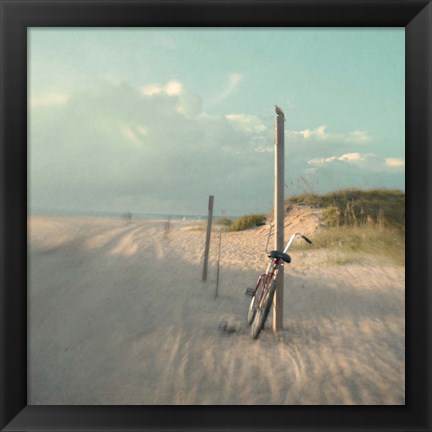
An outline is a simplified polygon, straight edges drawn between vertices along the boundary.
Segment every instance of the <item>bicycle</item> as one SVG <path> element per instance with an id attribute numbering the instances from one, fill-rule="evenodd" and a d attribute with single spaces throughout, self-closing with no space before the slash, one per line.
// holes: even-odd
<path id="1" fill-rule="evenodd" d="M 283 252 L 275 250 L 268 252 L 268 246 L 273 225 L 274 224 L 270 224 L 270 228 L 267 240 L 266 249 L 267 256 L 271 259 L 265 273 L 259 276 L 256 285 L 254 289 L 250 288 L 246 289 L 245 294 L 252 297 L 249 307 L 247 317 L 247 323 L 251 328 L 251 339 L 257 339 L 264 326 L 271 307 L 276 289 L 276 282 L 277 274 L 281 266 L 291 262 L 291 258 L 287 253 L 294 240 L 298 235 L 311 245 L 313 242 L 301 233 L 297 232 L 291 236 Z"/>

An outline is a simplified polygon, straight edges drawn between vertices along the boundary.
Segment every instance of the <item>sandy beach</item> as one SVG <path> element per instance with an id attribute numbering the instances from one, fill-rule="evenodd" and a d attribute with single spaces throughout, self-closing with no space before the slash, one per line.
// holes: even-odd
<path id="1" fill-rule="evenodd" d="M 126 220 L 105 218 L 32 216 L 29 221 L 29 404 L 236 404 L 295 404 L 318 405 L 359 404 L 405 404 L 405 268 L 379 257 L 366 257 L 360 261 L 341 265 L 329 260 L 325 250 L 303 250 L 290 253 L 293 262 L 285 267 L 284 330 L 275 336 L 270 329 L 271 315 L 258 341 L 251 341 L 246 321 L 249 299 L 244 292 L 266 268 L 266 227 L 239 232 L 222 232 L 219 295 L 215 298 L 218 231 L 212 234 L 208 282 L 201 282 L 205 232 L 192 229 L 190 221 L 172 221 L 168 235 L 161 220 Z M 317 227 L 312 219 L 286 225 L 286 236 L 299 228 L 312 238 Z M 232 332 L 220 332 L 219 324 L 226 321 Z"/>

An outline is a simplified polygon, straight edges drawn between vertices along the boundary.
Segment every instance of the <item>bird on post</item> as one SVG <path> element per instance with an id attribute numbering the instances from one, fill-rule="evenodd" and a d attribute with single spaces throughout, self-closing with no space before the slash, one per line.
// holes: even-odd
<path id="1" fill-rule="evenodd" d="M 285 116 L 284 113 L 280 107 L 276 105 L 274 105 L 275 107 L 275 111 L 278 116 L 282 116 L 285 120 Z"/>

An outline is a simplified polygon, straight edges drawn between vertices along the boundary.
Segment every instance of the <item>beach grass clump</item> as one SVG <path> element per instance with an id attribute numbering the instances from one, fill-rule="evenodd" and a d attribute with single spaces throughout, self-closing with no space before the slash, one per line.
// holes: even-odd
<path id="1" fill-rule="evenodd" d="M 290 197 L 285 200 L 285 207 L 289 213 L 290 208 L 294 205 L 301 205 L 323 209 L 322 218 L 323 224 L 329 227 L 351 226 L 358 227 L 362 226 L 386 228 L 398 230 L 400 233 L 404 233 L 405 227 L 405 193 L 399 190 L 381 189 L 359 190 L 361 189 L 345 189 L 321 195 L 310 193 Z"/>
<path id="2" fill-rule="evenodd" d="M 233 231 L 240 231 L 248 229 L 254 227 L 258 224 L 265 222 L 267 218 L 267 215 L 263 214 L 252 214 L 248 215 L 242 216 L 233 221 L 230 226 L 230 230 Z"/>
<path id="3" fill-rule="evenodd" d="M 225 217 L 218 217 L 220 218 L 215 218 L 214 222 L 216 226 L 217 225 L 222 225 L 220 226 L 230 227 L 233 221 L 229 218 Z"/>
<path id="4" fill-rule="evenodd" d="M 354 252 L 355 256 L 369 255 L 382 256 L 388 258 L 398 265 L 405 265 L 405 236 L 399 231 L 395 229 L 392 230 L 363 227 L 344 226 L 339 228 L 324 228 L 318 231 L 311 237 L 312 245 L 306 244 L 303 242 L 296 242 L 293 246 L 293 250 L 321 249 L 332 251 L 338 251 L 352 258 Z"/>
<path id="5" fill-rule="evenodd" d="M 212 230 L 214 229 L 218 230 L 227 231 L 231 231 L 231 226 L 233 222 L 232 219 L 225 217 L 221 217 L 217 218 L 214 218 L 212 222 Z M 192 230 L 195 231 L 206 231 L 207 229 L 207 220 L 204 220 L 199 222 L 193 226 Z"/>

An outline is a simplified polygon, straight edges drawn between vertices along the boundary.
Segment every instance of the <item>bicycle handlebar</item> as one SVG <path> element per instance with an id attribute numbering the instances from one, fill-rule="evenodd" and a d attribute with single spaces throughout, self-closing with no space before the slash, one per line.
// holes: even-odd
<path id="1" fill-rule="evenodd" d="M 300 232 L 295 232 L 290 238 L 283 252 L 286 253 L 297 235 L 303 238 L 307 243 L 312 244 L 312 241 Z M 268 246 L 270 238 L 274 224 L 272 223 L 263 222 L 259 223 L 256 223 L 256 227 L 257 226 L 269 225 L 270 228 L 267 237 L 266 249 L 266 254 L 268 254 Z"/>
<path id="2" fill-rule="evenodd" d="M 302 235 L 302 238 L 307 242 L 310 244 L 312 244 L 312 241 L 306 237 L 307 236 Z"/>
<path id="3" fill-rule="evenodd" d="M 287 243 L 287 244 L 283 252 L 286 253 L 294 240 L 296 236 L 300 236 L 301 237 L 307 242 L 310 244 L 312 244 L 312 241 L 305 236 L 301 233 L 299 232 L 297 232 L 292 235 Z"/>

